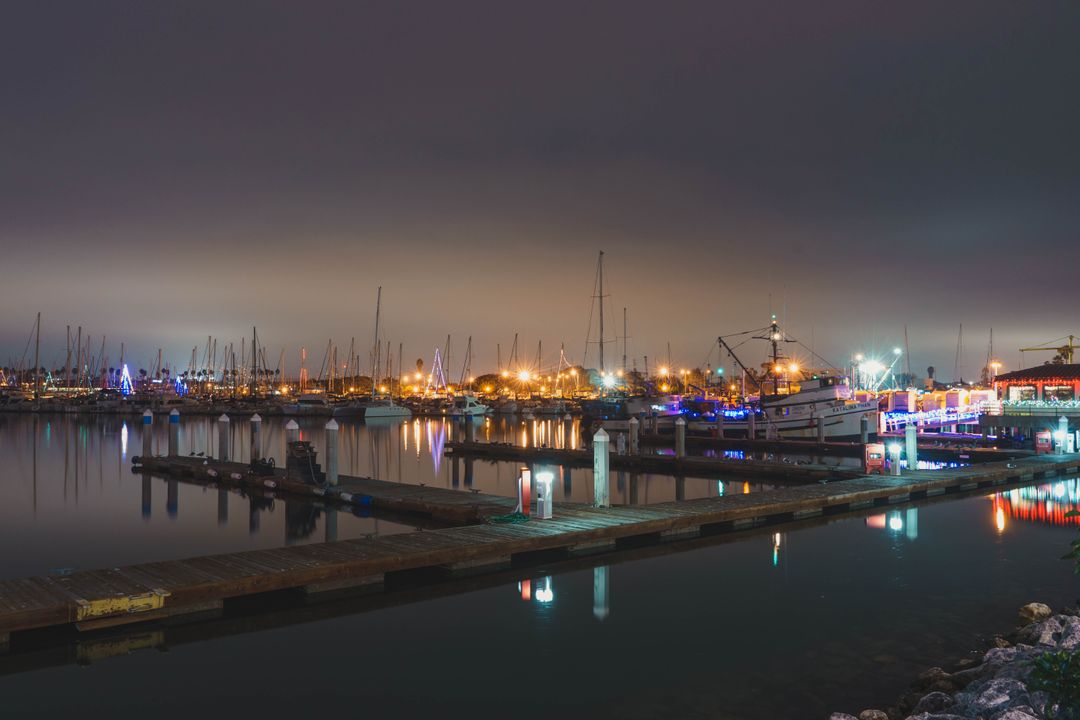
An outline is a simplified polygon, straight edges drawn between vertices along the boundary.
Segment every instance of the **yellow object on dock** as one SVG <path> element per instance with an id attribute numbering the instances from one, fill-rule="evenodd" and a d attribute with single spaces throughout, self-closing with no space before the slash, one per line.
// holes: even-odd
<path id="1" fill-rule="evenodd" d="M 90 600 L 82 599 L 77 600 L 76 615 L 77 622 L 93 618 L 99 618 L 109 616 L 146 612 L 163 608 L 165 603 L 165 599 L 170 593 L 159 588 L 146 593 L 135 595 L 120 595 L 113 597 Z"/>

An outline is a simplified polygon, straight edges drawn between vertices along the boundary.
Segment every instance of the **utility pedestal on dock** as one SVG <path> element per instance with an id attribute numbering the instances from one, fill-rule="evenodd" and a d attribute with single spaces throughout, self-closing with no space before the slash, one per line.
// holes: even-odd
<path id="1" fill-rule="evenodd" d="M 254 462 L 261 459 L 261 427 L 262 419 L 260 415 L 256 413 L 250 419 L 251 434 L 250 447 L 250 461 Z"/>
<path id="2" fill-rule="evenodd" d="M 153 456 L 152 448 L 153 434 L 153 412 L 147 408 L 142 415 L 142 456 L 148 458 Z"/>
<path id="3" fill-rule="evenodd" d="M 675 420 L 675 454 L 677 458 L 686 458 L 686 422 L 684 418 L 680 416 Z"/>
<path id="4" fill-rule="evenodd" d="M 178 410 L 174 408 L 169 414 L 168 456 L 173 457 L 178 456 L 179 448 L 179 427 L 180 415 Z"/>
<path id="5" fill-rule="evenodd" d="M 218 459 L 223 462 L 228 462 L 230 458 L 231 421 L 227 414 L 223 413 L 217 420 L 218 428 Z"/>
<path id="6" fill-rule="evenodd" d="M 339 425 L 335 420 L 331 419 L 325 426 L 326 442 L 325 458 L 326 466 L 326 476 L 327 482 L 330 486 L 334 486 L 338 485 L 338 439 Z M 467 419 L 467 422 L 472 422 Z"/>
<path id="7" fill-rule="evenodd" d="M 905 427 L 905 436 L 907 467 L 909 471 L 918 470 L 918 464 L 917 426 L 913 423 L 908 423 Z"/>
<path id="8" fill-rule="evenodd" d="M 609 490 L 609 468 L 610 460 L 609 453 L 610 438 L 606 432 L 601 427 L 593 437 L 594 455 L 594 507 L 610 507 Z"/>

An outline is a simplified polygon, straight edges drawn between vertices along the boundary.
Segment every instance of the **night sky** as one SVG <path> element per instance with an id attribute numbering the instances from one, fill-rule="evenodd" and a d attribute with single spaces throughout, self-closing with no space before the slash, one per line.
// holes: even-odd
<path id="1" fill-rule="evenodd" d="M 1080 208 L 1080 4 L 1073 2 L 505 2 L 95 2 L 8 2 L 0 22 L 0 235 L 4 268 L 0 310 L 0 359 L 5 366 L 21 357 L 37 311 L 43 312 L 43 365 L 63 364 L 65 325 L 81 325 L 116 358 L 122 339 L 133 364 L 146 367 L 158 347 L 181 369 L 208 334 L 238 342 L 256 324 L 275 365 L 278 349 L 307 346 L 317 362 L 330 336 L 345 351 L 353 335 L 365 356 L 373 332 L 376 286 L 383 285 L 384 339 L 403 343 L 409 364 L 453 336 L 455 377 L 467 335 L 473 335 L 477 370 L 495 367 L 496 342 L 506 356 L 516 331 L 529 358 L 542 338 L 549 364 L 563 341 L 572 360 L 582 359 L 598 249 L 606 251 L 612 330 L 621 333 L 621 307 L 630 308 L 630 356 L 664 358 L 669 340 L 676 366 L 701 365 L 718 335 L 763 326 L 774 311 L 792 333 L 840 365 L 856 351 L 892 350 L 908 325 L 913 370 L 936 365 L 943 380 L 951 377 L 959 323 L 964 325 L 963 376 L 978 376 L 991 327 L 1007 370 L 1017 366 L 1019 348 L 1080 330 L 1075 304 Z"/>

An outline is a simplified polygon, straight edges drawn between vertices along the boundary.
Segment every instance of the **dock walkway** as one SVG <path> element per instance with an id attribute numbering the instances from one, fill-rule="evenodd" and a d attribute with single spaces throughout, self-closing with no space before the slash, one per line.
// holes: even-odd
<path id="1" fill-rule="evenodd" d="M 396 513 L 406 513 L 424 515 L 443 522 L 457 524 L 481 522 L 489 517 L 513 512 L 517 500 L 500 496 L 469 491 L 465 492 L 421 485 L 383 481 L 371 478 L 341 475 L 337 486 L 323 487 L 288 479 L 283 468 L 276 468 L 272 474 L 252 472 L 249 465 L 198 457 L 136 457 L 132 459 L 133 471 L 166 477 L 177 476 L 188 477 L 198 481 L 245 487 L 267 488 L 309 498 Z"/>
<path id="2" fill-rule="evenodd" d="M 971 490 L 1080 472 L 1080 455 L 1036 457 L 945 471 L 907 473 L 903 477 L 875 476 L 782 489 L 767 493 L 723 496 L 645 506 L 598 508 L 579 505 L 556 505 L 554 519 L 509 525 L 487 524 L 339 542 L 250 551 L 73 573 L 69 576 L 39 577 L 0 581 L 0 649 L 13 634 L 34 629 L 73 625 L 83 631 L 221 608 L 227 599 L 295 588 L 314 594 L 333 590 L 380 587 L 387 577 L 397 573 L 467 574 L 488 572 L 556 555 L 566 557 L 614 550 L 617 546 L 680 539 L 845 512 L 956 491 Z"/>

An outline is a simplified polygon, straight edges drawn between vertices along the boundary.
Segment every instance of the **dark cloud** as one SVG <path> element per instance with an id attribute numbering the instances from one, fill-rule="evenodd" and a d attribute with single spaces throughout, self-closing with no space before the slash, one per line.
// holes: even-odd
<path id="1" fill-rule="evenodd" d="M 992 324 L 1004 349 L 1077 330 L 1067 290 L 1075 271 L 1080 113 L 1080 8 L 1068 2 L 619 3 L 74 2 L 9 5 L 0 32 L 0 235 L 7 270 L 0 316 L 0 341 L 18 356 L 33 312 L 44 310 L 53 340 L 67 322 L 93 328 L 146 354 L 163 345 L 178 363 L 208 334 L 238 336 L 256 322 L 271 343 L 316 346 L 370 332 L 374 286 L 385 285 L 391 332 L 419 355 L 446 337 L 474 335 L 482 360 L 494 361 L 494 343 L 508 344 L 514 331 L 581 354 L 596 249 L 608 250 L 615 307 L 631 307 L 634 354 L 658 353 L 669 339 L 686 364 L 698 362 L 716 334 L 759 325 L 770 309 L 785 308 L 793 329 L 835 357 L 877 342 L 891 347 L 910 325 L 913 355 L 951 359 L 961 320 L 976 346 Z"/>

